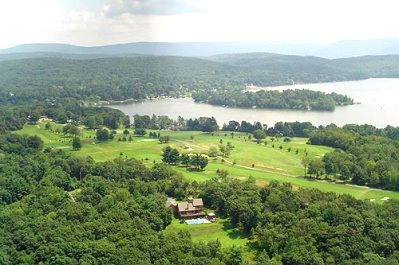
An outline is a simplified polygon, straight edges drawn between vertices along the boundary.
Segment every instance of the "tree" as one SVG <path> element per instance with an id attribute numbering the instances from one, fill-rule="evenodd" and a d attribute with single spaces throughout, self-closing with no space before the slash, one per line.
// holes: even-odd
<path id="1" fill-rule="evenodd" d="M 90 116 L 85 119 L 84 119 L 83 123 L 86 127 L 90 129 L 94 129 L 98 127 L 99 125 L 103 123 L 101 119 L 100 121 L 100 117 L 97 118 L 97 116 Z"/>
<path id="2" fill-rule="evenodd" d="M 110 139 L 110 134 L 108 130 L 109 129 L 103 128 L 96 130 L 96 137 L 98 141 L 106 141 Z"/>
<path id="3" fill-rule="evenodd" d="M 201 158 L 199 162 L 198 167 L 201 169 L 199 170 L 203 170 L 208 164 L 208 158 L 204 156 L 201 156 Z"/>
<path id="4" fill-rule="evenodd" d="M 77 151 L 81 149 L 82 145 L 80 138 L 76 137 L 74 137 L 72 141 L 72 144 L 73 150 Z"/>
<path id="5" fill-rule="evenodd" d="M 28 138 L 27 145 L 30 149 L 31 148 L 39 150 L 43 149 L 44 142 L 43 144 L 43 142 L 39 136 L 33 135 L 35 136 L 29 136 Z"/>
<path id="6" fill-rule="evenodd" d="M 37 110 L 35 110 L 31 112 L 29 116 L 30 123 L 31 121 L 34 125 L 35 124 L 39 121 L 41 113 L 40 115 L 40 112 Z"/>
<path id="7" fill-rule="evenodd" d="M 134 130 L 134 134 L 139 136 L 143 136 L 147 133 L 145 129 L 141 128 L 137 128 Z"/>
<path id="8" fill-rule="evenodd" d="M 308 172 L 310 175 L 315 174 L 317 178 L 318 177 L 324 173 L 324 169 L 325 167 L 324 162 L 319 158 L 317 158 L 310 161 L 308 167 Z"/>
<path id="9" fill-rule="evenodd" d="M 68 134 L 76 137 L 76 136 L 80 134 L 80 131 L 78 127 L 72 124 L 68 124 L 63 127 L 63 132 L 64 134 Z"/>
<path id="10" fill-rule="evenodd" d="M 216 172 L 219 177 L 223 179 L 226 179 L 228 175 L 228 171 L 223 169 L 220 170 L 219 168 Z"/>
<path id="11" fill-rule="evenodd" d="M 310 163 L 310 158 L 306 155 L 304 156 L 303 157 L 301 161 L 301 163 L 304 167 L 305 177 L 307 176 L 308 168 L 308 167 Z"/>
<path id="12" fill-rule="evenodd" d="M 168 136 L 163 136 L 159 137 L 159 142 L 162 144 L 168 143 L 170 139 L 170 137 Z"/>
<path id="13" fill-rule="evenodd" d="M 151 124 L 151 117 L 147 115 L 139 116 L 141 115 L 134 115 L 134 126 L 135 128 L 139 128 L 150 129 L 152 127 Z"/>
<path id="14" fill-rule="evenodd" d="M 215 147 L 213 146 L 209 148 L 208 152 L 208 156 L 211 157 L 217 157 L 219 154 L 218 149 Z"/>
<path id="15" fill-rule="evenodd" d="M 224 145 L 220 144 L 219 147 L 220 152 L 222 153 L 224 157 L 228 157 L 233 149 L 235 147 L 229 142 L 228 141 L 227 145 Z"/>
<path id="16" fill-rule="evenodd" d="M 188 167 L 190 163 L 190 156 L 187 154 L 182 154 L 180 158 L 180 160 L 181 164 L 186 165 L 184 166 Z"/>
<path id="17" fill-rule="evenodd" d="M 199 170 L 203 170 L 208 164 L 208 158 L 197 153 L 192 156 L 190 160 L 190 164 Z"/>
<path id="18" fill-rule="evenodd" d="M 206 118 L 205 121 L 202 126 L 202 131 L 205 132 L 213 132 L 218 130 L 219 128 L 219 127 L 215 118 L 213 117 L 209 118 Z"/>
<path id="19" fill-rule="evenodd" d="M 129 135 L 129 130 L 128 129 L 124 129 L 123 133 L 125 136 Z"/>
<path id="20" fill-rule="evenodd" d="M 259 144 L 261 140 L 266 138 L 266 134 L 262 129 L 258 129 L 252 132 L 253 136 L 257 141 Z"/>
<path id="21" fill-rule="evenodd" d="M 52 127 L 50 122 L 47 122 L 45 125 L 45 129 L 47 130 L 51 130 L 51 126 Z"/>
<path id="22" fill-rule="evenodd" d="M 162 156 L 162 161 L 169 164 L 176 164 L 178 163 L 180 159 L 180 155 L 177 149 L 172 148 L 169 146 L 168 146 L 164 148 Z"/>
<path id="23" fill-rule="evenodd" d="M 233 246 L 230 250 L 230 256 L 229 254 L 228 264 L 231 265 L 241 265 L 243 261 L 242 252 L 241 248 L 237 247 L 234 244 Z"/>

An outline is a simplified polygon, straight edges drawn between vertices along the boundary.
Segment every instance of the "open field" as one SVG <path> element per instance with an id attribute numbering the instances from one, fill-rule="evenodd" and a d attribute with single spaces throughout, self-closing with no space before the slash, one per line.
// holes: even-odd
<path id="1" fill-rule="evenodd" d="M 306 188 L 315 188 L 327 192 L 334 192 L 340 194 L 350 194 L 359 199 L 374 199 L 378 202 L 385 197 L 399 199 L 399 193 L 375 189 L 318 181 L 308 180 L 297 176 L 301 176 L 305 173 L 300 161 L 306 151 L 310 157 L 321 156 L 334 149 L 328 147 L 307 145 L 305 138 L 294 138 L 289 142 L 285 142 L 281 139 L 272 141 L 269 137 L 266 144 L 258 144 L 248 139 L 248 135 L 244 133 L 235 133 L 233 138 L 230 133 L 218 132 L 213 135 L 199 132 L 186 132 L 162 131 L 160 135 L 169 135 L 171 139 L 168 144 L 182 152 L 195 152 L 206 153 L 212 145 L 217 147 L 222 139 L 223 145 L 230 141 L 234 148 L 229 157 L 225 159 L 219 158 L 214 159 L 210 158 L 209 163 L 205 170 L 201 172 L 192 172 L 183 167 L 174 167 L 188 179 L 194 181 L 204 181 L 216 176 L 216 169 L 224 169 L 228 171 L 230 177 L 245 179 L 252 176 L 260 186 L 274 180 L 292 183 L 295 187 Z M 52 123 L 52 131 L 44 129 L 44 122 L 37 125 L 25 125 L 24 129 L 16 133 L 40 136 L 45 143 L 45 147 L 60 148 L 79 156 L 91 156 L 97 161 L 111 160 L 120 156 L 139 159 L 150 165 L 153 161 L 160 162 L 162 150 L 167 144 L 159 144 L 157 139 L 152 139 L 147 136 L 143 137 L 133 137 L 133 141 L 117 141 L 122 135 L 122 130 L 118 130 L 114 140 L 103 143 L 96 143 L 94 139 L 95 131 L 82 129 L 80 137 L 83 145 L 81 151 L 72 151 L 71 138 L 58 133 L 53 132 L 57 127 L 61 129 L 62 125 Z M 290 153 L 287 148 L 291 148 Z"/>

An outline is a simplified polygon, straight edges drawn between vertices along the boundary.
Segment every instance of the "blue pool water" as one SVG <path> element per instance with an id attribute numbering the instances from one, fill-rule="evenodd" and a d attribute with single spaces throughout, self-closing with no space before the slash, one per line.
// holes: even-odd
<path id="1" fill-rule="evenodd" d="M 186 220 L 185 222 L 190 225 L 192 224 L 196 224 L 211 223 L 206 219 L 192 219 L 190 220 Z"/>

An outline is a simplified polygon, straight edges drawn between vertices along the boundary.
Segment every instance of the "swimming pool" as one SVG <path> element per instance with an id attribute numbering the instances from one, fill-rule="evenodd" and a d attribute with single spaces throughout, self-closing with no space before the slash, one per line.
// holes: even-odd
<path id="1" fill-rule="evenodd" d="M 186 220 L 185 222 L 190 225 L 193 224 L 199 224 L 210 223 L 210 221 L 206 219 L 189 219 L 191 220 Z"/>

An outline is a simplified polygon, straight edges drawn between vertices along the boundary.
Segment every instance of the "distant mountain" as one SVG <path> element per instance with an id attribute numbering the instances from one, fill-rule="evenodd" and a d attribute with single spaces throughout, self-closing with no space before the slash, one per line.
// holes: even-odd
<path id="1" fill-rule="evenodd" d="M 327 58 L 341 58 L 354 57 L 368 55 L 399 55 L 399 39 L 375 39 L 373 40 L 347 40 L 334 43 L 323 47 L 318 50 L 314 55 Z"/>
<path id="2" fill-rule="evenodd" d="M 85 54 L 69 53 L 47 52 L 19 52 L 21 53 L 15 52 L 17 53 L 6 53 L 0 54 L 0 61 L 17 60 L 21 59 L 38 58 L 52 58 L 75 59 L 94 59 L 114 57 L 122 57 L 126 58 L 129 57 L 146 56 L 148 55 L 136 54 Z"/>
<path id="3" fill-rule="evenodd" d="M 25 44 L 16 46 L 6 49 L 0 50 L 0 54 L 23 53 L 27 55 L 34 53 L 73 54 L 79 55 L 86 54 L 108 56 L 110 55 L 133 54 L 169 56 L 205 57 L 219 54 L 234 53 L 248 53 L 261 52 L 285 54 L 290 55 L 313 56 L 328 58 L 342 58 L 367 55 L 380 55 L 399 54 L 399 39 L 378 39 L 372 40 L 342 41 L 327 45 L 303 43 L 271 42 L 185 42 L 177 43 L 155 42 L 141 42 L 121 44 L 116 44 L 103 46 L 85 47 L 66 44 Z"/>
<path id="4" fill-rule="evenodd" d="M 109 55 L 124 54 L 144 54 L 149 55 L 199 57 L 209 56 L 217 54 L 228 53 L 237 53 L 262 52 L 271 51 L 286 54 L 302 54 L 310 51 L 316 47 L 311 45 L 297 44 L 291 44 L 280 42 L 257 43 L 243 42 L 185 42 L 177 43 L 155 42 L 136 42 L 138 43 L 116 44 L 103 46 L 87 47 L 78 46 L 66 44 L 25 44 L 16 46 L 6 49 L 0 50 L 0 54 L 11 53 L 33 53 L 37 52 L 44 53 L 86 54 L 105 54 Z"/>

